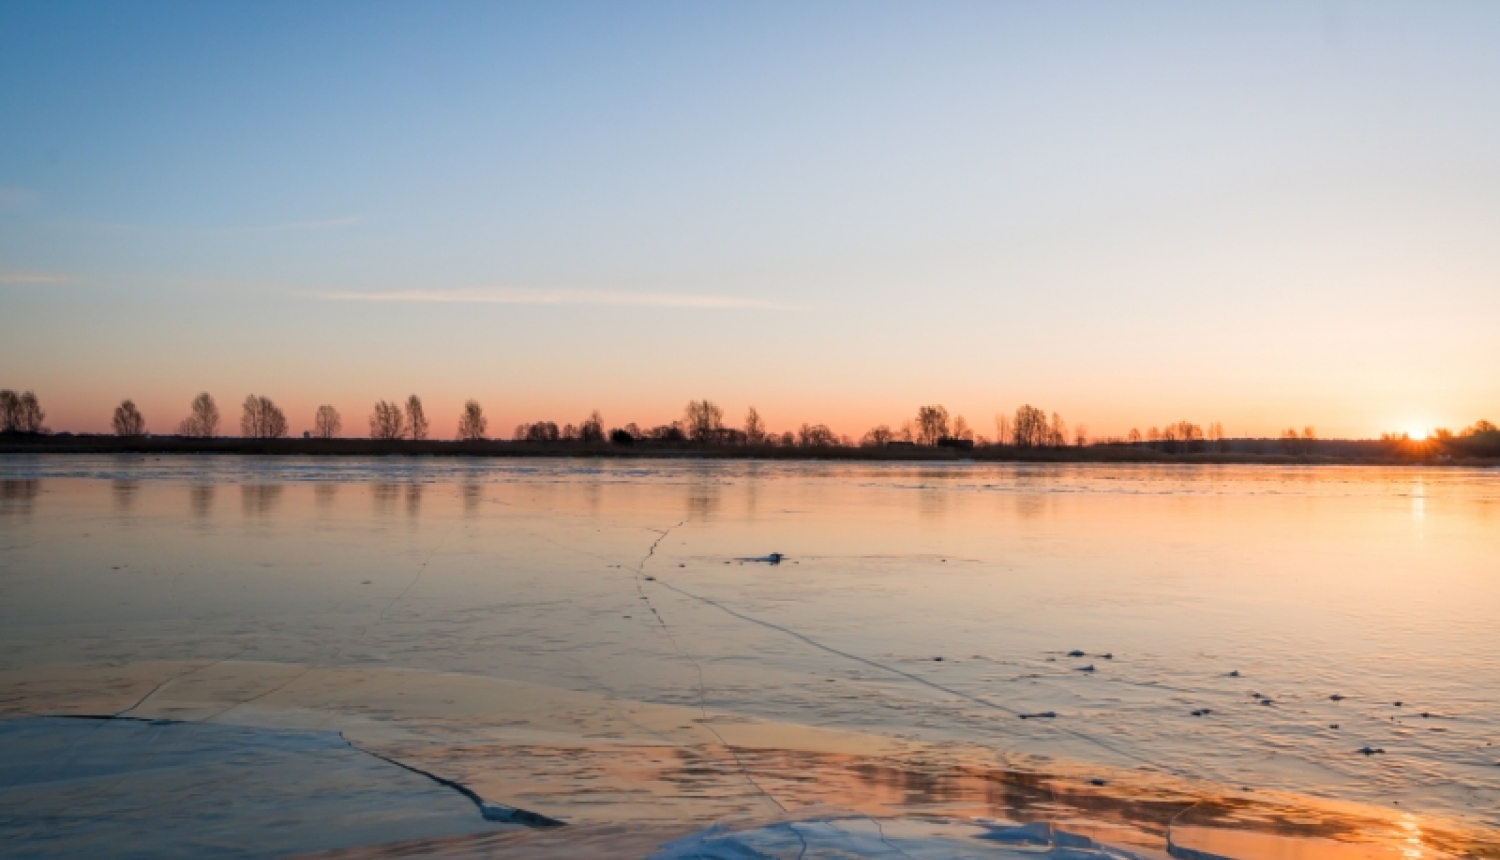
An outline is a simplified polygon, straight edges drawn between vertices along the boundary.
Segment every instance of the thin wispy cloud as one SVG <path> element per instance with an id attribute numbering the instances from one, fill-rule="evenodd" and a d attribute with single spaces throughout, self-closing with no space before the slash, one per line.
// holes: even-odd
<path id="1" fill-rule="evenodd" d="M 590 290 L 497 289 L 492 290 L 461 289 L 457 290 L 410 290 L 379 292 L 345 291 L 305 293 L 304 295 L 324 300 L 385 303 L 552 305 L 634 306 L 663 308 L 744 309 L 787 311 L 797 309 L 788 305 L 756 299 L 718 295 Z"/>
<path id="2" fill-rule="evenodd" d="M 57 274 L 33 272 L 0 271 L 0 284 L 33 285 L 70 283 L 73 279 L 72 277 Z"/>

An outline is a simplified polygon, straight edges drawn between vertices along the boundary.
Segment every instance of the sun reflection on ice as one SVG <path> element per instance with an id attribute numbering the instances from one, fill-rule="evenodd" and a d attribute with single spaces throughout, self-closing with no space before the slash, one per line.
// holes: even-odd
<path id="1" fill-rule="evenodd" d="M 1398 824 L 1406 836 L 1407 847 L 1402 850 L 1403 856 L 1416 860 L 1423 856 L 1421 836 L 1422 832 L 1411 814 L 1404 814 Z"/>

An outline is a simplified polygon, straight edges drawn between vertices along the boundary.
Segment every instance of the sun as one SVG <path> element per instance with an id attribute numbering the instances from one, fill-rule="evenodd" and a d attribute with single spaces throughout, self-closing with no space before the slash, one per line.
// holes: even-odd
<path id="1" fill-rule="evenodd" d="M 1427 429 L 1417 428 L 1409 431 L 1409 437 L 1415 441 L 1426 441 L 1429 437 L 1431 431 Z"/>

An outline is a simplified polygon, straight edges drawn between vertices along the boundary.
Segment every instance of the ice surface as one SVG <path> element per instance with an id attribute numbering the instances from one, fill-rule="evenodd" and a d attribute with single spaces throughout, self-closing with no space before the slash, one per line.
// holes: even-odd
<path id="1" fill-rule="evenodd" d="M 472 786 L 486 800 L 587 826 L 699 824 L 794 812 L 816 801 L 883 817 L 1048 815 L 1049 805 L 1165 838 L 1159 807 L 1176 815 L 1200 797 L 1231 798 L 1205 825 L 1252 827 L 1279 803 L 1278 828 L 1325 799 L 1378 807 L 1364 822 L 1420 814 L 1427 858 L 1440 830 L 1500 825 L 1500 722 L 1499 653 L 1490 634 L 1500 609 L 1492 543 L 1500 497 L 1494 473 L 1480 470 L 1013 466 L 524 460 L 0 457 L 0 714 L 115 714 L 263 728 L 338 731 L 390 759 Z M 1361 829 L 1325 810 L 1308 832 L 1355 840 Z M 781 564 L 736 563 L 772 547 Z M 1150 800 L 1101 808 L 1097 796 Z"/>
<path id="2" fill-rule="evenodd" d="M 1130 852 L 1100 844 L 1086 836 L 1069 833 L 1044 824 L 1020 825 L 999 825 L 894 819 L 883 820 L 847 816 L 832 818 L 808 818 L 741 830 L 716 827 L 666 845 L 650 860 L 781 860 L 844 860 L 858 857 L 873 860 L 980 860 L 1141 860 Z"/>
<path id="3" fill-rule="evenodd" d="M 336 733 L 254 729 L 225 725 L 118 719 L 21 718 L 0 721 L 0 857 L 270 858 L 295 852 L 415 838 L 486 832 L 505 826 L 484 821 L 467 799 L 426 779 L 351 749 Z"/>

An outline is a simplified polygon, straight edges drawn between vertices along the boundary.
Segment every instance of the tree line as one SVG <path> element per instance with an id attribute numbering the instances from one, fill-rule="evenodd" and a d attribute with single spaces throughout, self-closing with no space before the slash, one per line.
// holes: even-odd
<path id="1" fill-rule="evenodd" d="M 1434 443 L 1440 448 L 1471 456 L 1500 456 L 1500 427 L 1486 420 L 1480 420 L 1457 433 L 1447 428 L 1437 428 L 1433 430 L 1427 440 L 1413 440 L 1408 433 L 1383 433 L 1380 439 L 1397 452 L 1408 453 Z"/>
<path id="2" fill-rule="evenodd" d="M 963 415 L 952 416 L 941 404 L 925 405 L 896 428 L 880 423 L 856 439 L 836 433 L 824 424 L 802 423 L 798 428 L 777 433 L 770 430 L 754 406 L 749 408 L 739 426 L 728 425 L 722 407 L 707 399 L 689 401 L 678 420 L 644 429 L 633 422 L 609 429 L 597 409 L 576 424 L 541 421 L 516 425 L 510 439 L 523 443 L 645 444 L 807 448 L 912 446 L 964 448 L 1000 446 L 1022 449 L 1120 445 L 1143 447 L 1169 454 L 1229 451 L 1229 439 L 1218 421 L 1202 426 L 1183 420 L 1149 428 L 1145 433 L 1134 427 L 1125 437 L 1090 438 L 1084 425 L 1070 427 L 1060 414 L 1024 404 L 1012 414 L 996 415 L 994 437 L 977 434 Z M 369 438 L 380 440 L 426 440 L 432 428 L 420 398 L 414 394 L 402 401 L 376 401 L 368 417 Z M 0 389 L 0 432 L 15 434 L 46 434 L 45 414 L 34 391 L 18 392 Z M 271 439 L 287 437 L 290 427 L 284 413 L 269 397 L 251 394 L 241 403 L 240 437 Z M 220 436 L 221 412 L 211 393 L 197 394 L 176 429 L 177 436 L 203 438 Z M 1455 433 L 1440 427 L 1431 438 L 1461 451 L 1481 453 L 1500 452 L 1500 429 L 1486 420 Z M 486 441 L 489 422 L 478 402 L 470 398 L 459 411 L 454 438 L 467 441 Z M 135 437 L 146 435 L 146 419 L 132 400 L 126 398 L 113 410 L 112 427 L 116 436 Z M 341 437 L 344 427 L 339 411 L 328 403 L 317 408 L 309 437 L 328 439 Z M 1291 454 L 1310 454 L 1318 437 L 1314 427 L 1286 428 L 1278 437 L 1283 452 Z M 1405 434 L 1383 434 L 1381 439 L 1395 445 L 1418 445 Z"/>
<path id="3" fill-rule="evenodd" d="M 387 440 L 404 439 L 423 440 L 429 437 L 430 424 L 418 395 L 410 395 L 404 404 L 381 400 L 375 404 L 369 417 L 369 435 L 371 439 Z M 251 394 L 243 401 L 239 426 L 241 436 L 251 438 L 281 438 L 288 435 L 289 424 L 282 409 L 268 397 Z M 219 436 L 220 413 L 215 399 L 206 391 L 194 398 L 189 407 L 189 414 L 178 425 L 176 435 L 195 439 Z M 131 399 L 126 399 L 115 409 L 112 424 L 115 434 L 121 436 L 143 436 L 146 431 L 145 419 Z M 484 439 L 488 423 L 479 404 L 472 399 L 465 403 L 458 420 L 456 438 L 467 440 Z M 340 437 L 343 429 L 342 416 L 331 404 L 322 404 L 316 411 L 310 437 L 329 439 Z"/>
<path id="4" fill-rule="evenodd" d="M 1202 426 L 1183 420 L 1158 427 L 1152 425 L 1144 435 L 1138 428 L 1132 428 L 1123 441 L 1129 445 L 1146 447 L 1166 453 L 1202 453 L 1213 449 L 1222 453 L 1229 451 L 1229 440 L 1219 422 L 1210 423 L 1206 431 Z"/>
<path id="5" fill-rule="evenodd" d="M 807 448 L 913 446 L 962 448 L 995 444 L 1020 448 L 1083 446 L 1089 441 L 1082 425 L 1071 434 L 1061 415 L 1023 404 L 1012 416 L 997 416 L 994 440 L 976 434 L 963 415 L 953 416 L 941 405 L 926 405 L 895 429 L 881 423 L 856 440 L 836 433 L 825 424 L 802 423 L 798 428 L 778 433 L 770 431 L 756 409 L 750 406 L 739 428 L 726 425 L 722 408 L 708 399 L 689 401 L 680 420 L 647 428 L 631 423 L 607 430 L 597 409 L 577 424 L 542 421 L 517 425 L 512 434 L 513 441 L 634 444 L 651 443 Z M 369 438 L 380 440 L 427 440 L 431 427 L 420 398 L 413 393 L 404 402 L 377 400 L 368 418 Z M 268 397 L 252 394 L 243 401 L 239 426 L 242 438 L 283 438 L 290 429 L 284 412 Z M 44 433 L 43 413 L 33 392 L 21 394 L 0 390 L 0 429 L 16 433 Z M 193 438 L 218 436 L 222 417 L 214 397 L 205 391 L 190 401 L 188 414 L 176 427 L 176 435 Z M 1196 426 L 1181 421 L 1162 430 L 1153 427 L 1146 439 L 1168 451 L 1185 450 L 1204 435 Z M 472 441 L 487 439 L 488 421 L 479 402 L 470 399 L 459 414 L 455 439 Z M 147 421 L 133 401 L 127 398 L 115 408 L 111 424 L 117 436 L 143 436 Z M 328 439 L 340 437 L 344 429 L 341 414 L 331 404 L 322 404 L 316 411 L 310 437 Z M 1142 442 L 1140 432 L 1132 429 L 1128 442 Z M 1209 438 L 1223 436 L 1216 423 Z"/>

